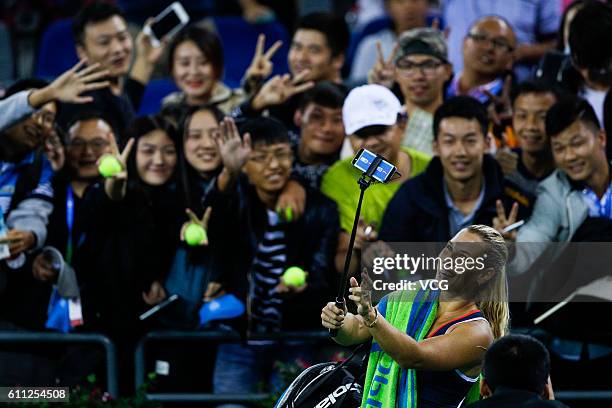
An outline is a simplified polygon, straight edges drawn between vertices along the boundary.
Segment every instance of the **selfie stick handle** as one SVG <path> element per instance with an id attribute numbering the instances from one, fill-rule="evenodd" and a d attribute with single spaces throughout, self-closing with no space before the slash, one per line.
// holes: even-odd
<path id="1" fill-rule="evenodd" d="M 345 259 L 344 268 L 337 295 L 335 301 L 335 305 L 343 311 L 345 308 L 345 301 L 344 296 L 348 281 L 349 269 L 353 251 L 362 203 L 365 191 L 372 184 L 372 179 L 369 171 L 362 175 L 358 182 L 360 189 L 360 194 L 348 247 L 347 253 Z M 337 337 L 338 329 L 329 329 L 330 337 Z M 375 170 L 378 164 L 374 163 L 369 170 L 373 168 Z"/>

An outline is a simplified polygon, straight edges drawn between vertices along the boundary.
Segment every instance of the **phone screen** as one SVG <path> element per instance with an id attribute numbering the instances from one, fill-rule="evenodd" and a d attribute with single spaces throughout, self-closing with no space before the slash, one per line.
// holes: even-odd
<path id="1" fill-rule="evenodd" d="M 178 16 L 173 9 L 171 11 L 158 21 L 151 25 L 151 29 L 156 38 L 160 40 L 173 29 L 177 26 L 181 24 L 181 22 Z"/>

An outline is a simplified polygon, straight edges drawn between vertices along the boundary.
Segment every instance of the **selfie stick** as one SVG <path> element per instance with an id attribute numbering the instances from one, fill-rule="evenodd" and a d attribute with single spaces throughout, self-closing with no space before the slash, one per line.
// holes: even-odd
<path id="1" fill-rule="evenodd" d="M 365 190 L 375 181 L 372 176 L 380 163 L 384 160 L 382 156 L 377 155 L 365 173 L 364 172 L 358 181 L 360 189 L 360 195 L 355 215 L 347 253 L 345 259 L 344 268 L 337 295 L 335 301 L 335 305 L 343 311 L 345 308 L 345 302 L 344 295 L 347 288 L 349 269 L 353 251 L 361 208 Z M 330 337 L 336 337 L 339 329 L 329 329 Z"/>

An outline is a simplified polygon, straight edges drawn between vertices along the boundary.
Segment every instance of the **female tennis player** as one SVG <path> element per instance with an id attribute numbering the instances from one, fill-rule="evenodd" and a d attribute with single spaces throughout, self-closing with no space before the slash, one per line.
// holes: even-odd
<path id="1" fill-rule="evenodd" d="M 351 278 L 350 298 L 357 306 L 357 314 L 346 313 L 330 302 L 323 308 L 321 316 L 323 326 L 329 329 L 339 329 L 335 341 L 343 345 L 352 345 L 372 340 L 364 391 L 362 407 L 420 407 L 454 407 L 478 398 L 478 381 L 485 352 L 492 342 L 506 333 L 509 318 L 505 266 L 507 259 L 507 249 L 503 237 L 491 227 L 474 225 L 460 231 L 447 245 L 439 256 L 440 260 L 473 258 L 471 269 L 438 267 L 436 280 L 448 280 L 448 290 L 417 290 L 396 291 L 384 297 L 376 307 L 372 307 L 369 278 L 364 273 L 360 287 L 355 278 Z"/>

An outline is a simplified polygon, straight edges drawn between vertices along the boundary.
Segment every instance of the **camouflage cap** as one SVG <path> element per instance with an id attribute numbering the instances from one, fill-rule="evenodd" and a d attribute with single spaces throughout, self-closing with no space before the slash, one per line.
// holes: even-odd
<path id="1" fill-rule="evenodd" d="M 427 27 L 422 28 L 417 28 L 403 32 L 398 39 L 399 47 L 395 57 L 394 63 L 409 55 L 418 54 L 423 54 L 435 57 L 445 62 L 448 62 L 448 48 L 443 34 L 440 30 Z"/>

